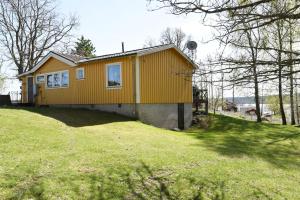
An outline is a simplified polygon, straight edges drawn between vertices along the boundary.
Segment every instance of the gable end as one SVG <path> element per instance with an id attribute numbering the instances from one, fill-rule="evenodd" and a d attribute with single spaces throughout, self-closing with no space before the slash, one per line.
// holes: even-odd
<path id="1" fill-rule="evenodd" d="M 22 77 L 22 76 L 34 73 L 36 71 L 44 65 L 50 58 L 54 58 L 72 67 L 74 67 L 78 65 L 73 61 L 61 55 L 57 54 L 53 52 L 50 52 L 41 60 L 30 70 L 29 71 L 22 74 L 17 77 Z"/>

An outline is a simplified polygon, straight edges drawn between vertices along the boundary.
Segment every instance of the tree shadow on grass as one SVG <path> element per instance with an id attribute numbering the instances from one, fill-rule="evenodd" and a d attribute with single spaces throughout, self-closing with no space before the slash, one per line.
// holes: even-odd
<path id="1" fill-rule="evenodd" d="M 13 195 L 6 199 L 12 200 L 21 199 L 25 199 L 23 198 L 28 197 L 28 199 L 44 199 L 43 196 L 45 189 L 44 184 L 42 180 L 43 177 L 42 176 L 34 175 L 35 176 L 28 177 L 27 180 L 17 184 L 17 185 L 12 186 L 12 185 L 9 186 L 13 188 Z"/>
<path id="2" fill-rule="evenodd" d="M 9 198 L 10 200 L 21 199 L 41 199 L 54 198 L 58 199 L 63 198 L 87 199 L 94 200 L 115 199 L 164 200 L 175 200 L 180 199 L 201 200 L 205 199 L 216 200 L 222 200 L 227 199 L 232 195 L 226 194 L 231 189 L 226 187 L 226 183 L 223 181 L 207 180 L 179 175 L 172 171 L 168 170 L 155 170 L 145 163 L 141 162 L 139 166 L 135 168 L 129 169 L 127 171 L 114 169 L 104 175 L 99 173 L 93 172 L 84 173 L 69 175 L 69 174 L 64 177 L 47 177 L 55 180 L 61 185 L 66 187 L 63 193 L 49 190 L 44 182 L 43 177 L 38 177 L 22 187 L 16 187 L 14 191 L 14 195 Z M 239 195 L 252 199 L 271 199 L 273 198 L 261 189 L 249 186 L 252 189 Z M 82 187 L 86 188 L 84 191 Z M 277 196 L 278 194 L 273 194 Z"/>
<path id="3" fill-rule="evenodd" d="M 173 172 L 158 170 L 154 170 L 143 162 L 138 167 L 125 171 L 113 169 L 105 175 L 99 174 L 94 172 L 69 175 L 64 177 L 40 177 L 32 178 L 20 187 L 21 186 L 14 187 L 14 195 L 9 198 L 10 200 L 21 199 L 37 199 L 58 198 L 64 195 L 62 198 L 92 199 L 135 199 L 146 200 L 150 199 L 157 200 L 193 199 L 195 200 L 206 199 L 221 200 L 225 199 L 225 186 L 223 182 L 202 181 L 198 181 L 192 178 L 183 178 L 185 191 L 180 190 L 183 187 L 175 187 L 178 180 L 169 177 Z M 61 185 L 67 188 L 64 192 L 56 194 L 55 190 L 51 192 L 44 182 L 46 178 L 50 179 L 54 178 Z M 82 191 L 82 185 L 86 189 Z"/>
<path id="4" fill-rule="evenodd" d="M 19 109 L 24 110 L 41 115 L 52 118 L 56 120 L 60 121 L 69 126 L 76 127 L 80 127 L 98 125 L 106 124 L 110 123 L 119 122 L 132 121 L 133 119 L 127 117 L 112 113 L 97 111 L 90 110 L 86 109 L 61 108 L 50 108 L 42 107 L 38 108 L 32 107 L 20 107 L 16 108 L 10 107 L 10 109 Z"/>
<path id="5" fill-rule="evenodd" d="M 209 149 L 217 152 L 223 155 L 234 157 L 238 157 L 247 156 L 260 158 L 272 164 L 282 168 L 290 167 L 299 168 L 300 166 L 300 129 L 292 127 L 287 127 L 274 124 L 258 124 L 254 122 L 234 118 L 226 116 L 216 115 L 207 129 L 202 129 L 197 127 L 193 127 L 187 131 L 190 135 L 198 139 Z"/>
<path id="6" fill-rule="evenodd" d="M 154 170 L 149 166 L 142 162 L 140 168 L 138 168 L 132 173 L 127 175 L 127 182 L 130 193 L 129 199 L 141 199 L 139 200 L 158 199 L 172 200 L 183 199 L 190 199 L 197 200 L 206 199 L 221 200 L 225 199 L 225 186 L 224 182 L 211 181 L 207 180 L 198 180 L 192 177 L 182 177 L 177 174 L 177 178 L 170 178 L 174 175 L 176 176 L 175 172 L 170 171 Z"/>

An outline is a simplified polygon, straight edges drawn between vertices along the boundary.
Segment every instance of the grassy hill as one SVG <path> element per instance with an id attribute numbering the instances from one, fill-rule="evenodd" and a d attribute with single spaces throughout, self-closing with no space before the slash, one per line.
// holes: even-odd
<path id="1" fill-rule="evenodd" d="M 121 116 L 93 111 L 43 108 L 16 109 L 4 108 L 0 110 L 0 199 L 204 199 L 297 199 L 300 195 L 300 128 L 268 124 L 259 125 L 253 122 L 222 116 L 211 118 L 210 126 L 206 129 L 194 127 L 184 132 L 174 132 L 153 127 Z"/>

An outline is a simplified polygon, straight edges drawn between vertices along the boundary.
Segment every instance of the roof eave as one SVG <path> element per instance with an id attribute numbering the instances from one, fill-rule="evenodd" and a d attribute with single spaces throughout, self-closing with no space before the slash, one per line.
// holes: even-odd
<path id="1" fill-rule="evenodd" d="M 174 49 L 180 54 L 189 62 L 191 63 L 194 69 L 198 69 L 199 68 L 197 64 L 195 63 L 183 52 L 175 45 L 173 44 L 169 44 L 171 45 L 167 45 L 160 48 L 154 49 L 153 49 L 136 54 L 139 56 L 147 55 L 161 51 L 162 51 L 173 48 Z"/>
<path id="2" fill-rule="evenodd" d="M 36 71 L 43 65 L 51 58 L 54 58 L 72 67 L 78 66 L 77 65 L 77 63 L 65 57 L 54 52 L 50 51 L 47 55 L 40 60 L 32 69 L 17 76 L 19 78 L 26 75 L 34 73 Z"/>
<path id="3" fill-rule="evenodd" d="M 19 75 L 16 76 L 19 78 L 20 78 L 24 76 L 32 74 L 33 72 L 28 71 L 28 72 L 23 73 Z"/>
<path id="4" fill-rule="evenodd" d="M 133 53 L 122 55 L 122 53 L 120 53 L 121 55 L 114 56 L 110 55 L 101 57 L 91 58 L 81 60 L 76 63 L 78 64 L 85 63 L 95 61 L 109 59 L 124 57 L 129 56 L 135 55 L 138 53 Z"/>
<path id="5" fill-rule="evenodd" d="M 46 61 L 52 57 L 53 57 L 73 67 L 77 66 L 78 64 L 90 62 L 100 60 L 110 59 L 123 57 L 135 55 L 137 56 L 141 56 L 150 54 L 162 51 L 173 48 L 180 54 L 189 62 L 191 63 L 194 69 L 198 69 L 199 68 L 197 64 L 195 63 L 184 53 L 175 45 L 173 44 L 169 44 L 171 45 L 165 45 L 157 48 L 149 49 L 139 52 L 134 52 L 126 54 L 126 52 L 124 53 L 119 53 L 119 55 L 115 55 L 111 54 L 104 56 L 79 60 L 80 61 L 76 62 L 64 56 L 51 51 L 40 61 L 38 62 L 36 66 L 29 71 L 22 74 L 18 75 L 19 78 L 23 76 L 28 75 L 33 73 L 41 67 Z"/>

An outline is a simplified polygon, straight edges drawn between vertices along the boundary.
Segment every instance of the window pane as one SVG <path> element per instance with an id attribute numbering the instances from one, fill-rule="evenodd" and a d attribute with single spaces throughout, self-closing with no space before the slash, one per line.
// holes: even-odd
<path id="1" fill-rule="evenodd" d="M 45 76 L 43 75 L 39 76 L 37 76 L 37 82 L 39 83 L 43 83 L 45 80 Z"/>
<path id="2" fill-rule="evenodd" d="M 54 85 L 55 87 L 59 87 L 60 85 L 60 75 L 61 74 L 58 73 L 54 74 Z"/>
<path id="3" fill-rule="evenodd" d="M 62 76 L 61 83 L 62 86 L 68 86 L 69 84 L 69 73 L 67 72 L 62 72 Z"/>
<path id="4" fill-rule="evenodd" d="M 116 65 L 112 65 L 108 66 L 108 86 L 120 86 L 121 84 L 121 77 L 120 70 L 121 66 L 118 64 Z"/>
<path id="5" fill-rule="evenodd" d="M 53 85 L 53 75 L 51 74 L 49 75 L 47 75 L 47 87 L 52 87 Z"/>
<path id="6" fill-rule="evenodd" d="M 84 79 L 84 70 L 82 69 L 78 69 L 77 72 L 77 79 Z"/>

